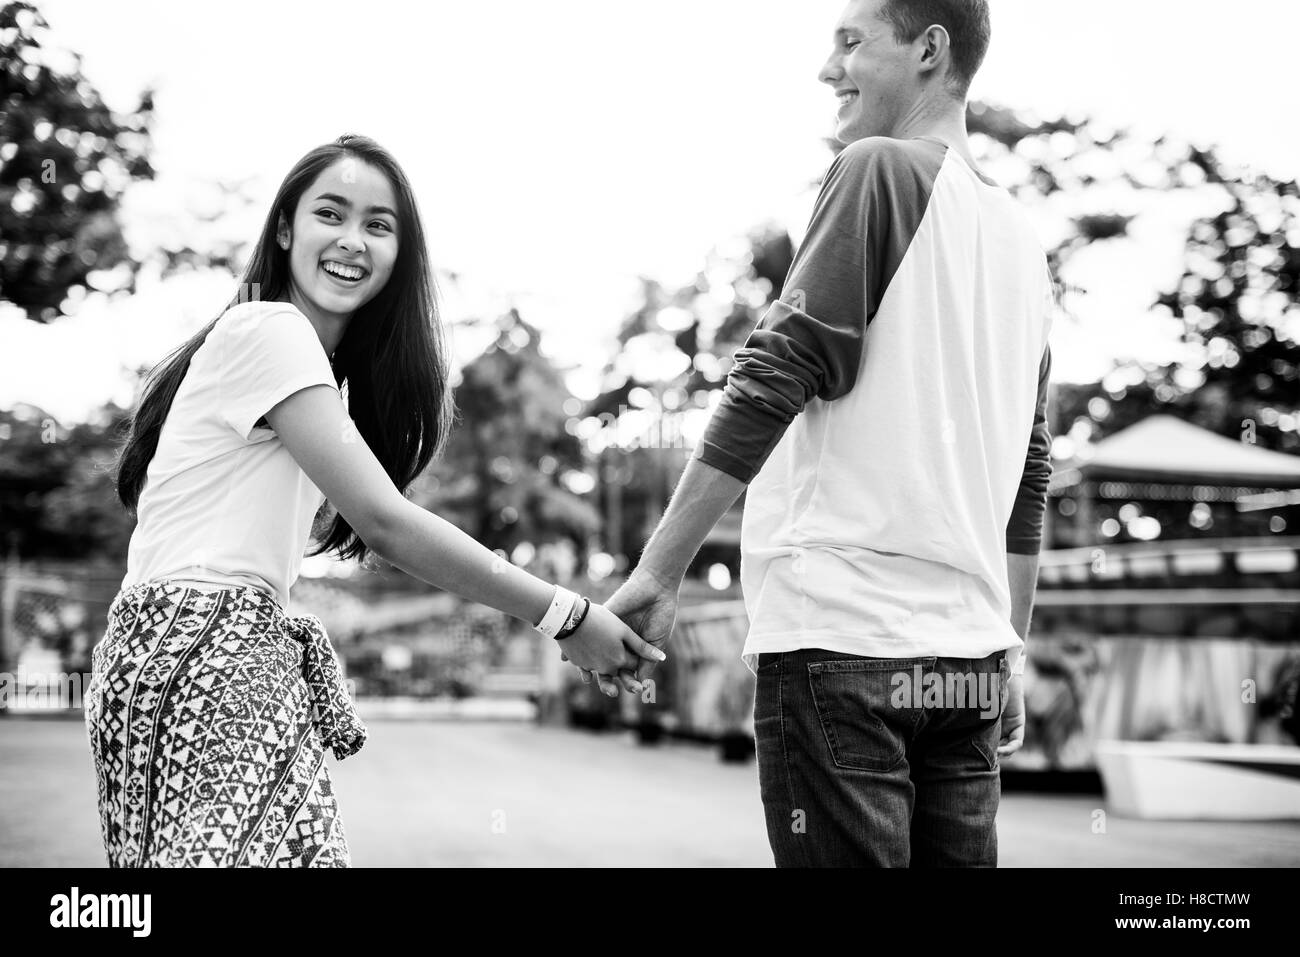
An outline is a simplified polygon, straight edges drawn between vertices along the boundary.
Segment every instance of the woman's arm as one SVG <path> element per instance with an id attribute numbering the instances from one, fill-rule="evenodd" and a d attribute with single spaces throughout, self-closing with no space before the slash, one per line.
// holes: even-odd
<path id="1" fill-rule="evenodd" d="M 504 560 L 452 524 L 407 500 L 397 489 L 349 418 L 337 391 L 321 384 L 300 390 L 280 402 L 265 417 L 300 467 L 371 549 L 403 570 L 427 583 L 497 609 L 534 625 L 548 611 L 555 587 Z M 659 660 L 657 651 L 601 606 L 593 606 L 588 618 L 574 634 L 559 643 L 567 656 L 576 662 L 575 656 L 599 662 L 585 667 L 608 676 L 635 669 L 640 659 Z M 601 682 L 602 689 L 609 693 L 614 684 Z M 631 691 L 634 682 L 625 679 L 624 687 Z"/>

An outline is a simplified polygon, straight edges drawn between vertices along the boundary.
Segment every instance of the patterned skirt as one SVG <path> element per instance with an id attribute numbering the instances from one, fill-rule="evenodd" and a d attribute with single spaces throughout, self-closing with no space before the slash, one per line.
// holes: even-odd
<path id="1" fill-rule="evenodd" d="M 106 633 L 92 651 L 92 677 L 85 695 L 85 720 L 96 773 L 102 835 L 109 867 L 348 867 L 351 858 L 323 752 L 328 746 L 339 760 L 360 750 L 367 735 L 343 683 L 339 662 L 318 618 L 286 615 L 276 601 L 250 585 L 206 590 L 163 581 L 138 584 L 121 590 L 110 608 Z"/>

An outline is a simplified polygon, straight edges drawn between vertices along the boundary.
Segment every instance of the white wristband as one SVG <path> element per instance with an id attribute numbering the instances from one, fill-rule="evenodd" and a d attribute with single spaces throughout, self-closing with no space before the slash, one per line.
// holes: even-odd
<path id="1" fill-rule="evenodd" d="M 550 607 L 540 622 L 534 626 L 535 630 L 548 638 L 555 638 L 570 617 L 576 604 L 579 600 L 579 596 L 575 593 L 557 585 Z"/>
<path id="2" fill-rule="evenodd" d="M 1027 656 L 1026 652 L 1022 650 L 1015 663 L 1012 667 L 1009 673 L 1011 677 L 1023 676 Z"/>

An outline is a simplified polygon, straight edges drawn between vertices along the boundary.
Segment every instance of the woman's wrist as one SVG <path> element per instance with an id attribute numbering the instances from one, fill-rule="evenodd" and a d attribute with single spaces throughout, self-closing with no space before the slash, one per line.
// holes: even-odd
<path id="1" fill-rule="evenodd" d="M 562 640 L 568 637 L 578 630 L 586 618 L 591 606 L 590 600 L 584 596 L 580 596 L 579 600 L 575 605 L 574 609 L 565 625 L 556 636 L 556 640 Z"/>
<path id="2" fill-rule="evenodd" d="M 535 630 L 547 637 L 557 638 L 573 616 L 576 608 L 581 602 L 577 594 L 556 584 L 552 599 L 546 613 L 532 625 Z"/>

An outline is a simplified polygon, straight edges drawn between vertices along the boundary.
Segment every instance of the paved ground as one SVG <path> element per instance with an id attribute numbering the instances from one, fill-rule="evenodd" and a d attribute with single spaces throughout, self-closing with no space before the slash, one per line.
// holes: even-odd
<path id="1" fill-rule="evenodd" d="M 723 765 L 713 749 L 683 743 L 645 749 L 628 736 L 542 728 L 522 723 L 371 721 L 371 738 L 363 752 L 332 767 L 356 866 L 636 865 L 657 866 L 770 866 L 754 765 Z M 1049 796 L 1006 793 L 998 819 L 1002 866 L 1295 866 L 1300 864 L 1300 823 L 1147 822 L 1107 816 L 1105 834 L 1093 833 L 1094 812 L 1105 805 L 1097 796 Z M 0 718 L 0 866 L 98 866 L 102 864 L 92 773 L 82 725 L 76 720 Z"/>

